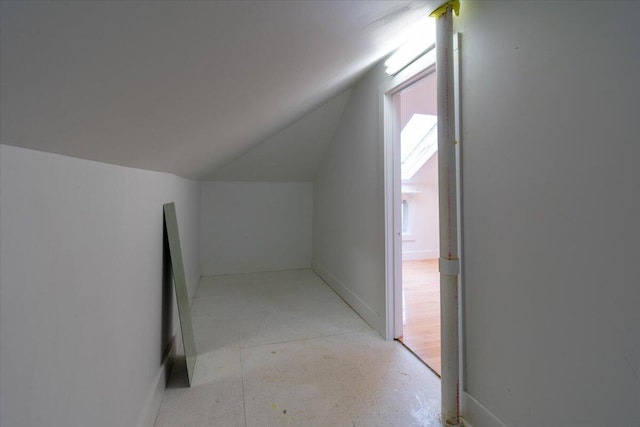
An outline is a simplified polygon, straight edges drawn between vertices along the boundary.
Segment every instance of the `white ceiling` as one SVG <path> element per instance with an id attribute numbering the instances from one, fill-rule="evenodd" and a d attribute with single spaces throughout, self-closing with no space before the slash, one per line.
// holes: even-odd
<path id="1" fill-rule="evenodd" d="M 350 89 L 336 96 L 313 111 L 264 141 L 235 160 L 219 169 L 206 178 L 210 180 L 223 181 L 274 181 L 278 182 L 293 181 L 313 181 L 318 170 L 326 148 L 334 134 L 345 106 L 350 96 Z"/>
<path id="2" fill-rule="evenodd" d="M 308 157 L 320 154 L 330 137 L 303 138 L 315 132 L 325 134 L 337 124 L 336 111 L 341 111 L 348 94 L 337 96 L 369 67 L 399 46 L 409 25 L 438 5 L 436 1 L 122 1 L 107 2 L 55 1 L 2 1 L 0 8 L 0 143 L 7 144 L 121 165 L 168 172 L 187 177 L 248 180 L 309 179 L 299 166 L 317 164 Z M 277 155 L 283 157 L 257 169 L 255 165 Z M 306 116 L 332 97 L 336 98 Z"/>

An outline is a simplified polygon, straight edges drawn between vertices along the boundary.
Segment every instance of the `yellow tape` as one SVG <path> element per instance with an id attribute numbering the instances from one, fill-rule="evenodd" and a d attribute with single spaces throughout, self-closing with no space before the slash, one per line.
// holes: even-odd
<path id="1" fill-rule="evenodd" d="M 429 16 L 432 17 L 439 18 L 447 12 L 450 5 L 456 16 L 459 16 L 460 6 L 460 0 L 452 0 L 445 3 L 432 12 Z"/>

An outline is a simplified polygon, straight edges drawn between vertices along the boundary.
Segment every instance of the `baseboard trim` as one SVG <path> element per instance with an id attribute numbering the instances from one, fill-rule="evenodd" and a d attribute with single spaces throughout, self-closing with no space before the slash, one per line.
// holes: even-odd
<path id="1" fill-rule="evenodd" d="M 439 258 L 439 250 L 424 250 L 420 251 L 402 251 L 402 260 L 405 261 L 414 260 L 437 259 Z"/>
<path id="2" fill-rule="evenodd" d="M 153 427 L 155 423 L 162 400 L 172 366 L 172 356 L 175 352 L 175 337 L 168 349 L 165 353 L 162 364 L 155 380 L 155 384 L 148 397 L 139 421 L 137 425 L 140 427 Z"/>
<path id="3" fill-rule="evenodd" d="M 307 263 L 302 263 L 298 264 L 277 266 L 260 266 L 248 267 L 244 266 L 224 267 L 226 268 L 218 267 L 212 267 L 205 264 L 201 265 L 202 273 L 201 277 L 233 275 L 238 274 L 248 274 L 270 272 L 275 272 L 308 269 L 312 267 Z"/>
<path id="4" fill-rule="evenodd" d="M 324 267 L 314 262 L 311 269 L 330 287 L 366 322 L 382 336 L 385 337 L 385 319 L 376 312 Z"/>
<path id="5" fill-rule="evenodd" d="M 462 392 L 461 397 L 461 412 L 463 424 L 466 427 L 507 427 L 507 425 L 503 422 L 483 405 L 472 396 L 466 392 Z"/>

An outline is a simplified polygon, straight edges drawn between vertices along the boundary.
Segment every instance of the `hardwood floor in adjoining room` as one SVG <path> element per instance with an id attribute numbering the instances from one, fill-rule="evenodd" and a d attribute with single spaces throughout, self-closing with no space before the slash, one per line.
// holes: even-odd
<path id="1" fill-rule="evenodd" d="M 398 339 L 421 359 L 435 372 L 439 375 L 441 374 L 441 348 L 440 325 L 440 290 L 438 266 L 438 259 L 403 261 L 403 335 Z"/>

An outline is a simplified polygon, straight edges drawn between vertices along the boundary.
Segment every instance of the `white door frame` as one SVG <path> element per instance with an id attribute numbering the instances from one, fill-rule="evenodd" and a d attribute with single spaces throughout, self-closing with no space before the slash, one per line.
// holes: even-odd
<path id="1" fill-rule="evenodd" d="M 383 121 L 384 133 L 383 140 L 384 150 L 385 228 L 386 315 L 386 340 L 392 340 L 402 335 L 402 241 L 400 206 L 401 202 L 400 139 L 399 119 L 396 94 L 435 71 L 435 49 L 432 49 L 409 66 L 392 78 L 383 89 Z"/>
<path id="2" fill-rule="evenodd" d="M 400 204 L 401 200 L 401 189 L 400 168 L 395 166 L 400 164 L 400 149 L 399 144 L 400 136 L 399 121 L 396 94 L 435 71 L 435 48 L 425 54 L 404 70 L 392 78 L 383 88 L 383 132 L 385 227 L 386 317 L 386 340 L 392 340 L 402 335 L 402 249 Z M 455 108 L 456 114 L 457 165 L 458 175 L 458 231 L 459 247 L 462 254 L 463 231 L 462 226 L 462 180 L 460 152 L 460 123 L 459 44 L 460 34 L 454 34 L 454 75 L 456 90 Z M 459 351 L 463 355 L 463 343 L 464 327 L 463 310 L 459 310 L 460 338 Z M 459 305 L 464 297 L 464 289 L 461 285 Z M 462 262 L 460 277 L 461 284 L 464 271 Z"/>

